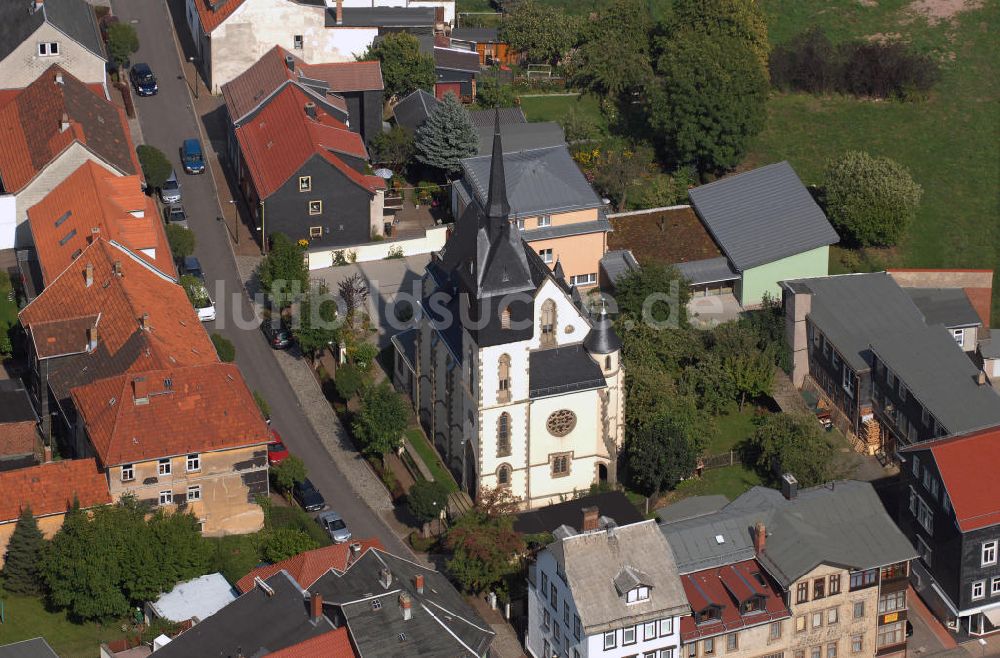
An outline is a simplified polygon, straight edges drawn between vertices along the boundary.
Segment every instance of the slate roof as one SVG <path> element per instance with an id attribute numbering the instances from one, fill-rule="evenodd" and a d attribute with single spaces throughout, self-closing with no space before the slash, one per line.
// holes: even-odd
<path id="1" fill-rule="evenodd" d="M 607 383 L 600 368 L 581 343 L 550 349 L 533 351 L 530 358 L 529 371 L 529 397 L 534 398 L 604 387 Z"/>
<path id="2" fill-rule="evenodd" d="M 285 571 L 304 588 L 308 589 L 330 569 L 342 572 L 346 570 L 352 558 L 350 545 L 359 544 L 361 554 L 372 548 L 384 549 L 379 539 L 367 539 L 337 544 L 304 552 L 277 563 L 255 568 L 236 583 L 236 589 L 243 593 L 254 589 L 256 578 L 266 579 L 281 571 Z"/>
<path id="3" fill-rule="evenodd" d="M 608 355 L 621 349 L 622 343 L 615 330 L 611 319 L 603 308 L 596 318 L 591 320 L 592 328 L 584 340 L 583 345 L 589 353 L 597 355 Z"/>
<path id="4" fill-rule="evenodd" d="M 461 656 L 486 656 L 495 633 L 465 602 L 460 593 L 438 572 L 377 549 L 366 552 L 343 573 L 330 572 L 314 583 L 310 590 L 321 593 L 326 610 L 333 606 L 345 621 L 358 654 L 367 658 L 387 658 L 405 655 L 450 658 Z M 403 592 L 412 600 L 412 618 L 404 621 L 398 599 Z M 392 581 L 387 589 L 380 581 L 381 569 L 389 569 Z M 417 593 L 414 579 L 418 574 L 424 577 L 424 593 Z M 377 607 L 372 604 L 373 599 L 379 601 Z"/>
<path id="5" fill-rule="evenodd" d="M 328 10 L 326 20 L 326 27 L 420 27 L 424 26 L 432 27 L 436 24 L 434 7 L 342 7 L 342 24 L 337 24 L 334 10 Z"/>
<path id="6" fill-rule="evenodd" d="M 576 603 L 585 635 L 593 635 L 613 628 L 686 613 L 687 604 L 674 561 L 672 549 L 653 521 L 644 521 L 629 525 L 577 534 L 556 541 L 547 548 L 562 567 Z M 614 583 L 627 568 L 642 574 L 638 579 L 651 588 L 650 599 L 626 605 L 625 595 L 620 595 Z"/>
<path id="7" fill-rule="evenodd" d="M 694 285 L 714 283 L 739 279 L 739 274 L 733 270 L 725 256 L 715 258 L 697 261 L 691 261 L 675 264 L 680 275 Z"/>
<path id="8" fill-rule="evenodd" d="M 123 174 L 139 174 L 139 167 L 124 111 L 113 104 L 57 65 L 54 65 L 0 108 L 0 187 L 8 193 L 17 193 L 72 143 L 78 142 Z M 64 130 L 61 125 L 64 114 L 68 119 L 68 127 Z M 63 83 L 56 82 L 57 75 L 61 75 Z"/>
<path id="9" fill-rule="evenodd" d="M 690 190 L 689 194 L 693 207 L 738 271 L 742 271 L 837 242 L 840 238 L 787 161 L 783 161 L 719 180 Z"/>
<path id="10" fill-rule="evenodd" d="M 586 222 L 578 222 L 539 228 L 527 229 L 520 231 L 522 238 L 528 241 L 544 240 L 573 235 L 579 235 L 597 232 L 611 232 L 613 228 L 601 212 L 597 220 Z"/>
<path id="11" fill-rule="evenodd" d="M 979 370 L 956 343 L 950 332 L 940 325 L 930 327 L 919 325 L 907 329 L 880 334 L 872 339 L 871 348 L 908 388 L 910 393 L 951 433 L 961 433 L 1000 423 L 1000 395 L 992 386 L 978 384 L 976 380 Z"/>
<path id="12" fill-rule="evenodd" d="M 0 380 L 0 424 L 15 423 L 27 421 L 34 422 L 38 420 L 26 389 L 20 380 L 15 378 Z"/>
<path id="13" fill-rule="evenodd" d="M 168 644 L 157 651 L 157 658 L 187 658 L 191 656 L 236 656 L 239 650 L 245 656 L 263 656 L 323 635 L 335 629 L 326 615 L 314 620 L 310 618 L 309 603 L 305 593 L 287 573 L 280 572 L 265 581 L 274 594 L 270 594 L 259 586 L 241 596 L 204 621 L 195 625 L 175 638 Z"/>
<path id="14" fill-rule="evenodd" d="M 416 356 L 416 346 L 417 328 L 411 328 L 398 333 L 391 338 L 392 343 L 394 344 L 399 354 L 403 356 L 409 369 L 415 372 Z"/>
<path id="15" fill-rule="evenodd" d="M 527 150 L 514 153 L 505 153 L 503 158 L 506 176 L 508 198 L 513 216 L 527 216 L 603 207 L 602 203 L 573 160 L 566 145 Z M 461 160 L 465 182 L 479 204 L 485 206 L 490 172 L 490 156 L 478 156 Z"/>
<path id="16" fill-rule="evenodd" d="M 582 528 L 583 514 L 582 509 L 590 507 L 596 507 L 600 516 L 613 521 L 620 526 L 636 523 L 643 520 L 643 516 L 621 491 L 614 491 L 589 495 L 536 509 L 519 513 L 514 520 L 514 530 L 527 534 L 550 532 L 563 525 L 573 528 L 578 531 Z"/>
<path id="17" fill-rule="evenodd" d="M 982 320 L 963 289 L 959 288 L 909 288 L 902 288 L 908 295 L 924 316 L 928 325 L 940 324 L 950 328 L 981 326 Z"/>
<path id="18" fill-rule="evenodd" d="M 751 531 L 759 515 L 739 509 L 729 509 L 724 507 L 716 513 L 693 516 L 689 516 L 686 509 L 679 516 L 685 517 L 677 521 L 672 521 L 671 505 L 664 509 L 668 518 L 659 526 L 673 550 L 678 572 L 684 574 L 751 559 L 755 556 Z"/>
<path id="19" fill-rule="evenodd" d="M 1000 524 L 1000 478 L 996 478 L 996 466 L 1000 461 L 1000 427 L 987 429 L 960 435 L 940 438 L 902 448 L 901 452 L 908 453 L 929 450 L 932 454 L 953 509 L 956 521 L 961 531 L 966 532 Z"/>
<path id="20" fill-rule="evenodd" d="M 729 500 L 723 495 L 706 495 L 688 497 L 670 505 L 656 510 L 657 517 L 663 523 L 672 523 L 716 513 L 728 504 Z"/>
<path id="21" fill-rule="evenodd" d="M 216 572 L 198 577 L 178 584 L 151 603 L 151 608 L 158 617 L 178 623 L 193 619 L 197 623 L 203 621 L 237 598 L 238 594 L 221 573 Z"/>
<path id="22" fill-rule="evenodd" d="M 417 89 L 399 101 L 393 108 L 393 112 L 397 125 L 414 132 L 423 124 L 440 102 L 430 93 L 422 89 Z"/>
<path id="23" fill-rule="evenodd" d="M 106 477 L 99 469 L 94 458 L 56 461 L 36 466 L 0 472 L 0 491 L 5 492 L 0 498 L 0 524 L 16 521 L 25 506 L 30 506 L 33 516 L 38 517 L 63 513 L 73 504 L 75 497 L 83 509 L 112 503 Z"/>
<path id="24" fill-rule="evenodd" d="M 499 43 L 498 36 L 498 29 L 486 27 L 479 28 L 471 27 L 457 27 L 452 30 L 451 34 L 451 38 L 466 41 L 472 41 L 478 43 Z"/>
<path id="25" fill-rule="evenodd" d="M 49 283 L 73 262 L 89 243 L 96 229 L 102 237 L 122 244 L 165 274 L 173 277 L 177 275 L 162 220 L 154 200 L 142 192 L 139 176 L 117 176 L 89 159 L 41 200 L 27 211 L 33 239 L 45 284 Z M 149 256 L 142 250 L 154 250 L 155 258 Z"/>
<path id="26" fill-rule="evenodd" d="M 436 69 L 450 70 L 473 73 L 478 73 L 480 70 L 480 62 L 478 52 L 452 48 L 433 47 L 433 53 Z"/>
<path id="27" fill-rule="evenodd" d="M 557 122 L 535 122 L 533 123 L 517 123 L 501 124 L 501 131 L 505 153 L 511 153 L 530 149 L 560 146 L 566 143 L 564 130 Z M 479 145 L 478 156 L 486 155 L 491 152 L 493 135 L 493 127 L 478 126 L 477 131 L 479 135 Z"/>
<path id="28" fill-rule="evenodd" d="M 20 641 L 0 646 L 0 658 L 59 658 L 58 656 L 43 637 L 37 637 L 32 639 Z"/>
<path id="29" fill-rule="evenodd" d="M 477 128 L 493 128 L 495 117 L 498 114 L 501 127 L 511 125 L 528 123 L 527 119 L 522 108 L 518 106 L 509 107 L 480 110 L 470 110 L 469 113 L 473 123 Z"/>
<path id="30" fill-rule="evenodd" d="M 30 11 L 32 4 L 29 0 L 20 1 L 8 0 L 0 4 L 0 60 L 4 59 L 33 34 L 46 21 L 75 41 L 101 58 L 105 57 L 102 41 L 92 6 L 84 0 L 45 0 L 40 10 Z"/>
<path id="31" fill-rule="evenodd" d="M 600 266 L 609 280 L 613 284 L 620 277 L 631 272 L 638 270 L 640 266 L 632 254 L 630 250 L 613 250 L 605 252 L 600 261 Z"/>

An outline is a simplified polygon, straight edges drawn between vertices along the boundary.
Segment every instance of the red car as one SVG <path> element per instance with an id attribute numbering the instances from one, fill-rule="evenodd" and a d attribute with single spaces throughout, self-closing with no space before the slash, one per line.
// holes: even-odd
<path id="1" fill-rule="evenodd" d="M 289 456 L 289 452 L 283 443 L 281 437 L 273 428 L 270 432 L 272 436 L 272 440 L 268 445 L 268 462 L 270 466 L 276 465 Z"/>

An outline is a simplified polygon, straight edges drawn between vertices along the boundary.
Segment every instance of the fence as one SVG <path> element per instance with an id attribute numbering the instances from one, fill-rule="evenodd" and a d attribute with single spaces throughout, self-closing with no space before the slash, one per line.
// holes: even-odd
<path id="1" fill-rule="evenodd" d="M 726 453 L 706 456 L 702 458 L 699 463 L 703 470 L 708 470 L 742 464 L 742 460 L 738 451 L 731 450 Z"/>

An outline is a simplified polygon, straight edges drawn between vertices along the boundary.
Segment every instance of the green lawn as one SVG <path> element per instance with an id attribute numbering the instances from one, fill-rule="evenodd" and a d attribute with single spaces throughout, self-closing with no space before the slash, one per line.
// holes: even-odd
<path id="1" fill-rule="evenodd" d="M 723 453 L 732 449 L 751 434 L 754 429 L 753 419 L 756 409 L 751 405 L 746 405 L 741 413 L 734 404 L 726 413 L 715 418 L 716 433 L 709 439 L 705 449 L 705 454 L 714 455 Z"/>
<path id="2" fill-rule="evenodd" d="M 436 481 L 443 483 L 448 489 L 450 493 L 458 490 L 458 486 L 451 474 L 442 463 L 436 451 L 419 428 L 411 428 L 406 431 L 406 437 L 427 466 Z"/>
<path id="3" fill-rule="evenodd" d="M 9 275 L 5 272 L 0 272 L 0 330 L 6 330 L 15 325 L 17 321 L 18 308 L 16 299 L 11 299 L 12 284 Z"/>
<path id="4" fill-rule="evenodd" d="M 694 496 L 721 494 L 732 500 L 750 488 L 754 486 L 763 484 L 759 476 L 753 471 L 740 466 L 729 466 L 705 471 L 701 478 L 693 478 L 680 483 L 670 497 L 670 502 L 675 502 L 683 498 Z"/>
<path id="5" fill-rule="evenodd" d="M 1000 123 L 997 119 L 1000 88 L 994 65 L 1000 55 L 994 35 L 1000 27 L 1000 3 L 980 3 L 982 8 L 962 13 L 933 25 L 907 12 L 908 0 L 881 0 L 876 3 L 861 3 L 856 0 L 764 0 L 772 42 L 780 43 L 814 23 L 821 25 L 834 42 L 844 39 L 898 33 L 920 51 L 929 53 L 941 62 L 941 78 L 929 99 L 919 103 L 871 102 L 845 97 L 817 97 L 801 94 L 775 94 L 769 104 L 769 125 L 756 141 L 746 163 L 753 166 L 788 159 L 805 183 L 820 183 L 825 163 L 847 149 L 860 149 L 895 159 L 906 166 L 924 190 L 922 205 L 908 236 L 895 252 L 888 254 L 887 266 L 993 268 L 1000 262 L 1000 197 L 996 193 L 996 182 L 1000 176 Z M 993 323 L 1000 321 L 1000 285 L 994 285 Z"/>
<path id="6" fill-rule="evenodd" d="M 90 658 L 97 655 L 100 643 L 119 639 L 124 636 L 118 623 L 114 623 L 104 626 L 93 623 L 77 624 L 68 620 L 64 612 L 53 613 L 46 610 L 40 598 L 8 594 L 2 595 L 5 617 L 5 621 L 0 627 L 0 645 L 43 636 L 62 658 Z"/>
<path id="7" fill-rule="evenodd" d="M 605 127 L 605 121 L 600 111 L 599 103 L 593 96 L 587 95 L 572 96 L 560 95 L 548 95 L 546 96 L 536 96 L 522 97 L 520 103 L 523 110 L 529 121 L 558 121 L 562 118 L 573 108 L 579 113 L 590 118 L 603 131 Z"/>

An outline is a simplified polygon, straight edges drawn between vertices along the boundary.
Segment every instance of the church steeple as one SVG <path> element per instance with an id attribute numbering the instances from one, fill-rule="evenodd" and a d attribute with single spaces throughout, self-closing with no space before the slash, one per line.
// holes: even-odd
<path id="1" fill-rule="evenodd" d="M 486 210 L 491 230 L 501 227 L 503 222 L 507 222 L 510 211 L 510 207 L 507 199 L 499 116 L 499 112 L 495 109 L 495 126 L 488 192 L 487 206 Z"/>

